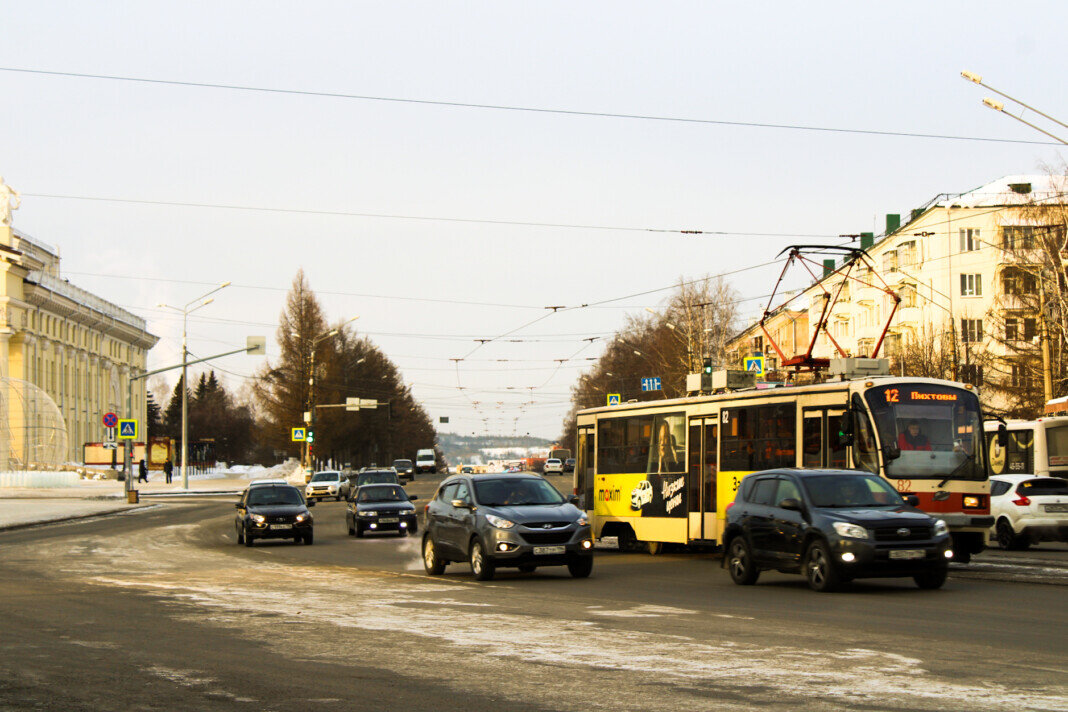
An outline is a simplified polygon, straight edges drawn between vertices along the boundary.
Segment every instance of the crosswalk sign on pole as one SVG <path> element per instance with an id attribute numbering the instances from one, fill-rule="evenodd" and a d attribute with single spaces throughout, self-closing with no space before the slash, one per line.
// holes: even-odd
<path id="1" fill-rule="evenodd" d="M 615 406 L 621 404 L 621 394 L 607 394 L 607 406 Z"/>
<path id="2" fill-rule="evenodd" d="M 135 419 L 120 419 L 118 422 L 118 437 L 121 439 L 127 439 L 136 440 L 138 436 L 138 421 Z"/>
<path id="3" fill-rule="evenodd" d="M 744 363 L 745 371 L 748 373 L 752 373 L 758 377 L 763 377 L 764 373 L 764 356 L 746 357 Z"/>
<path id="4" fill-rule="evenodd" d="M 291 428 L 291 440 L 294 442 L 305 442 L 307 432 L 305 428 Z"/>

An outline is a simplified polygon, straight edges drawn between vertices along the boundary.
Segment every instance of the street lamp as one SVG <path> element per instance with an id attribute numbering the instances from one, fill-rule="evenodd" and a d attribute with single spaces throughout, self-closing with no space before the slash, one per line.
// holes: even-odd
<path id="1" fill-rule="evenodd" d="M 187 377 L 188 354 L 187 343 L 187 323 L 188 315 L 213 302 L 213 298 L 208 297 L 226 287 L 231 285 L 231 281 L 227 281 L 187 303 L 181 308 L 165 304 L 157 305 L 183 314 L 182 348 L 182 397 L 181 472 L 183 489 L 188 489 L 188 471 L 187 467 L 188 447 L 188 421 L 187 412 L 188 408 L 187 399 L 188 386 Z"/>
<path id="2" fill-rule="evenodd" d="M 314 437 L 315 427 L 315 397 L 314 390 L 315 368 L 315 357 L 318 345 L 322 342 L 339 334 L 342 327 L 360 317 L 354 316 L 332 329 L 318 336 L 311 340 L 311 350 L 310 354 L 308 407 L 309 415 L 309 431 Z M 305 453 L 306 467 L 311 465 L 312 458 L 309 443 L 305 441 Z"/>
<path id="3" fill-rule="evenodd" d="M 960 73 L 963 78 L 986 88 L 1011 101 L 1061 126 L 1068 128 L 1067 124 L 1021 101 L 984 83 L 981 76 L 966 70 Z M 989 98 L 983 98 L 982 102 L 985 106 L 1002 113 L 1068 146 L 1068 142 L 1022 118 L 1005 110 L 1003 102 Z"/>

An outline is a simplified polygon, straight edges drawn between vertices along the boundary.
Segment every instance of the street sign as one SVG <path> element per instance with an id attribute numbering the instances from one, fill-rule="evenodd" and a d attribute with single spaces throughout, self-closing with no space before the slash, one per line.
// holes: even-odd
<path id="1" fill-rule="evenodd" d="M 360 407 L 359 403 L 361 399 L 353 397 L 347 397 L 346 400 L 346 411 L 358 411 Z"/>
<path id="2" fill-rule="evenodd" d="M 661 381 L 660 377 L 648 377 L 646 378 L 642 378 L 642 391 L 656 391 L 661 390 Z"/>
<path id="3" fill-rule="evenodd" d="M 746 357 L 744 360 L 744 366 L 746 372 L 755 374 L 758 378 L 764 376 L 764 359 L 761 355 L 755 357 Z"/>
<path id="4" fill-rule="evenodd" d="M 304 442 L 306 439 L 306 432 L 307 432 L 305 428 L 291 428 L 291 440 L 294 442 Z"/>
<path id="5" fill-rule="evenodd" d="M 359 399 L 359 407 L 362 409 L 377 409 L 377 400 L 373 399 Z"/>
<path id="6" fill-rule="evenodd" d="M 607 394 L 607 406 L 615 406 L 621 404 L 621 395 L 617 393 L 615 394 Z"/>
<path id="7" fill-rule="evenodd" d="M 348 397 L 346 400 L 345 406 L 347 411 L 354 411 L 362 409 L 376 409 L 378 402 L 374 399 L 367 399 Z"/>
<path id="8" fill-rule="evenodd" d="M 105 444 L 110 443 L 114 444 L 116 440 L 116 427 L 108 427 L 105 431 Z"/>
<path id="9" fill-rule="evenodd" d="M 138 436 L 138 424 L 136 419 L 120 419 L 118 422 L 118 428 L 119 432 L 118 437 L 122 439 L 130 439 L 135 440 Z"/>
<path id="10" fill-rule="evenodd" d="M 105 450 L 117 450 L 118 446 L 116 442 L 112 441 L 110 442 L 104 442 L 102 446 Z"/>
<path id="11" fill-rule="evenodd" d="M 449 422 L 449 416 L 440 416 L 439 421 L 440 423 L 444 424 L 448 424 Z"/>
<path id="12" fill-rule="evenodd" d="M 266 338 L 262 336 L 247 336 L 246 341 L 246 353 L 249 355 L 266 355 Z"/>
<path id="13" fill-rule="evenodd" d="M 113 428 L 117 426 L 118 422 L 118 418 L 116 414 L 112 412 L 109 412 L 103 415 L 102 421 L 104 426 L 108 428 Z"/>

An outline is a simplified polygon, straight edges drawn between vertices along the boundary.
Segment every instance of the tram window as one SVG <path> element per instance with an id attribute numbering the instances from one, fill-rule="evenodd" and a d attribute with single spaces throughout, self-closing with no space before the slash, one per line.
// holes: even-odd
<path id="1" fill-rule="evenodd" d="M 718 425 L 708 423 L 705 427 L 705 475 L 704 512 L 716 511 L 717 499 L 717 439 Z"/>
<path id="2" fill-rule="evenodd" d="M 827 419 L 827 426 L 829 445 L 829 456 L 827 465 L 831 468 L 846 469 L 848 465 L 847 456 L 847 439 L 845 435 L 846 429 L 846 414 L 828 414 Z"/>
<path id="3" fill-rule="evenodd" d="M 648 453 L 647 473 L 681 473 L 685 471 L 685 462 L 681 446 L 685 438 L 685 426 L 684 415 L 670 415 L 656 416 L 649 433 L 650 439 L 646 449 Z"/>
<path id="4" fill-rule="evenodd" d="M 818 468 L 823 467 L 823 423 L 822 413 L 817 412 L 815 416 L 807 414 L 803 421 L 802 448 L 802 466 L 808 468 Z"/>
<path id="5" fill-rule="evenodd" d="M 875 438 L 870 421 L 859 398 L 855 396 L 854 409 L 856 439 L 855 446 L 855 466 L 859 469 L 866 470 L 875 474 L 879 473 L 877 457 L 875 450 Z"/>
<path id="6" fill-rule="evenodd" d="M 796 466 L 796 409 L 794 404 L 774 404 L 729 409 L 728 422 L 730 426 L 724 430 L 723 442 L 722 469 L 729 471 L 734 470 L 747 471 Z"/>
<path id="7" fill-rule="evenodd" d="M 701 427 L 698 421 L 694 421 L 689 428 L 688 476 L 689 480 L 688 511 L 693 512 L 700 511 L 700 486 L 702 474 L 702 458 Z"/>
<path id="8" fill-rule="evenodd" d="M 639 416 L 599 420 L 597 440 L 597 472 L 604 474 L 631 474 L 651 472 L 681 473 L 685 471 L 685 419 L 682 413 L 656 416 Z"/>

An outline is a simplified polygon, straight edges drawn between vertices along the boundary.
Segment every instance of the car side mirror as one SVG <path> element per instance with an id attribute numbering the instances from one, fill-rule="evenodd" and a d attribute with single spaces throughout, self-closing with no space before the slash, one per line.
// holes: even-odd
<path id="1" fill-rule="evenodd" d="M 1007 428 L 1005 423 L 1000 423 L 997 432 L 997 440 L 999 448 L 1003 450 L 1007 449 L 1008 443 L 1008 435 Z"/>
<path id="2" fill-rule="evenodd" d="M 567 498 L 568 502 L 573 505 L 578 506 L 579 502 L 580 501 L 578 496 L 576 495 L 572 495 Z"/>
<path id="3" fill-rule="evenodd" d="M 307 499 L 306 502 L 306 506 L 310 508 L 311 507 L 315 506 L 316 503 L 314 499 Z"/>
<path id="4" fill-rule="evenodd" d="M 408 501 L 416 501 L 420 498 L 417 496 L 413 496 L 409 495 L 408 499 L 410 500 Z"/>
<path id="5" fill-rule="evenodd" d="M 235 508 L 238 509 L 242 509 L 243 507 L 243 503 L 241 502 L 239 502 L 235 504 Z"/>
<path id="6" fill-rule="evenodd" d="M 471 505 L 467 502 L 463 500 L 459 499 L 454 499 L 450 501 L 453 508 L 461 508 L 466 509 L 471 508 Z"/>
<path id="7" fill-rule="evenodd" d="M 920 503 L 919 497 L 915 495 L 908 495 L 903 498 L 907 504 L 913 507 L 918 507 Z"/>
<path id="8" fill-rule="evenodd" d="M 800 511 L 802 507 L 800 501 L 794 498 L 785 498 L 779 502 L 778 507 L 785 510 L 796 511 Z"/>

